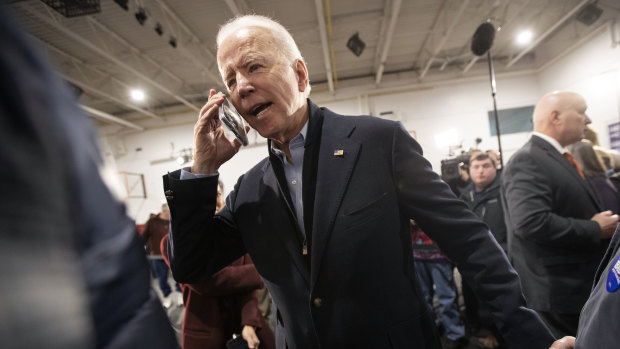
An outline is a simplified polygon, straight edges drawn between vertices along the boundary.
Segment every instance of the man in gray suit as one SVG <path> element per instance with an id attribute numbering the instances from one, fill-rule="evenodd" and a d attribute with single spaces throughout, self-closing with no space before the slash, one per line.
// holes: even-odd
<path id="1" fill-rule="evenodd" d="M 524 293 L 529 307 L 535 309 L 558 337 L 576 334 L 579 313 L 588 297 L 595 272 L 618 222 L 618 216 L 608 211 L 602 212 L 600 200 L 594 188 L 583 175 L 581 170 L 565 147 L 583 138 L 585 129 L 590 120 L 585 113 L 587 106 L 585 100 L 579 94 L 568 92 L 554 92 L 546 95 L 537 103 L 533 116 L 534 133 L 530 140 L 510 159 L 503 172 L 503 200 L 505 220 L 508 231 L 509 255 L 522 280 Z"/>
<path id="2" fill-rule="evenodd" d="M 422 156 L 422 149 L 401 124 L 368 116 L 343 116 L 316 105 L 308 98 L 310 87 L 306 65 L 292 37 L 280 24 L 262 16 L 243 16 L 222 27 L 218 36 L 218 65 L 232 102 L 247 122 L 269 141 L 264 159 L 240 177 L 224 208 L 215 214 L 218 168 L 239 150 L 240 142 L 227 140 L 217 115 L 226 97 L 212 90 L 195 126 L 195 158 L 191 167 L 164 176 L 165 189 L 171 212 L 171 268 L 178 282 L 194 282 L 210 275 L 245 253 L 250 254 L 277 307 L 276 343 L 278 348 L 439 348 L 441 344 L 420 290 L 414 268 L 409 219 L 413 218 L 452 260 L 496 318 L 508 343 L 514 348 L 547 348 L 554 340 L 536 313 L 525 307 L 517 276 L 486 226 L 451 191 Z"/>

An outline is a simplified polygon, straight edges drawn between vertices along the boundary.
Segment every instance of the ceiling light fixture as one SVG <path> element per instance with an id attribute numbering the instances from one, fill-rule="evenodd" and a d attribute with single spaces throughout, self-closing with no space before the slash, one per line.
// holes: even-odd
<path id="1" fill-rule="evenodd" d="M 143 90 L 139 89 L 133 89 L 130 91 L 130 95 L 133 101 L 137 102 L 141 102 L 145 100 L 146 96 L 145 92 Z"/>
<path id="2" fill-rule="evenodd" d="M 162 25 L 158 22 L 157 22 L 154 28 L 154 29 L 159 36 L 162 36 L 163 34 L 163 29 Z"/>
<path id="3" fill-rule="evenodd" d="M 523 45 L 529 44 L 531 41 L 533 37 L 533 35 L 532 31 L 528 30 L 523 30 L 525 31 L 522 31 L 518 34 L 516 39 L 518 44 Z"/>
<path id="4" fill-rule="evenodd" d="M 148 17 L 147 16 L 144 8 L 143 7 L 139 7 L 137 12 L 135 13 L 135 17 L 138 22 L 142 25 L 144 24 Z"/>

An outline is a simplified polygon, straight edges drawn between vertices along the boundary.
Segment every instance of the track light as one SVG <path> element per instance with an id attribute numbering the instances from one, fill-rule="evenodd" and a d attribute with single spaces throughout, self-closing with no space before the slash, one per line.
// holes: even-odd
<path id="1" fill-rule="evenodd" d="M 170 36 L 169 43 L 173 48 L 176 48 L 177 46 L 177 42 L 175 37 L 174 36 Z"/>
<path id="2" fill-rule="evenodd" d="M 138 10 L 139 11 L 135 13 L 135 17 L 136 19 L 142 26 L 147 19 L 148 18 L 143 7 L 139 7 Z"/>
<path id="3" fill-rule="evenodd" d="M 159 22 L 157 22 L 154 29 L 159 36 L 162 36 L 163 34 L 163 28 Z"/>
<path id="4" fill-rule="evenodd" d="M 347 42 L 347 46 L 355 55 L 359 57 L 362 53 L 366 45 L 359 37 L 359 34 L 356 32 L 355 34 L 351 36 Z"/>
<path id="5" fill-rule="evenodd" d="M 115 4 L 116 3 L 122 8 L 126 11 L 128 11 L 128 0 L 114 0 Z"/>

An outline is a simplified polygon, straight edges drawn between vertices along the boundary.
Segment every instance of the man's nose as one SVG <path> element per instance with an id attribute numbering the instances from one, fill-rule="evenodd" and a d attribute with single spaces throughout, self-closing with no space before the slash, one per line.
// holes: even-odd
<path id="1" fill-rule="evenodd" d="M 240 97 L 244 98 L 246 96 L 254 91 L 254 88 L 252 82 L 243 74 L 239 73 L 238 75 L 237 73 L 237 87 Z"/>
<path id="2" fill-rule="evenodd" d="M 586 125 L 589 124 L 591 124 L 591 121 L 587 114 L 583 114 L 585 115 L 585 121 Z"/>

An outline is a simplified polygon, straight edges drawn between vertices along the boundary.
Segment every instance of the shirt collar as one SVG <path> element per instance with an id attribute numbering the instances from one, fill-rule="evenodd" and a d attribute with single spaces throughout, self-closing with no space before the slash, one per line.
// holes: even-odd
<path id="1" fill-rule="evenodd" d="M 559 142 L 555 139 L 545 134 L 538 132 L 534 131 L 533 134 L 534 135 L 539 137 L 546 141 L 550 144 L 561 154 L 567 153 L 568 151 L 567 149 L 561 146 Z"/>
<path id="2" fill-rule="evenodd" d="M 301 145 L 305 144 L 306 135 L 307 135 L 308 124 L 309 118 L 308 118 L 299 134 L 296 136 L 290 141 L 289 146 L 290 147 L 297 145 Z M 271 143 L 271 149 L 273 153 L 282 159 L 283 155 L 284 157 L 284 152 L 279 149 L 275 147 L 273 143 Z"/>

